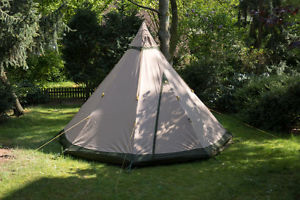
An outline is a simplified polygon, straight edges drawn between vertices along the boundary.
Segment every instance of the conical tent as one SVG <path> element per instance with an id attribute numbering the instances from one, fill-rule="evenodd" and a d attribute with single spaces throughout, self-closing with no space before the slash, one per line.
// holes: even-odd
<path id="1" fill-rule="evenodd" d="M 170 65 L 161 52 L 148 30 L 145 23 L 143 23 L 129 48 L 118 63 L 90 97 L 83 105 L 79 111 L 64 129 L 65 133 L 60 139 L 65 149 L 65 153 L 90 159 L 120 164 L 124 163 L 137 165 L 154 163 L 177 162 L 211 157 L 220 151 L 225 144 L 230 140 L 231 136 L 222 126 Z"/>

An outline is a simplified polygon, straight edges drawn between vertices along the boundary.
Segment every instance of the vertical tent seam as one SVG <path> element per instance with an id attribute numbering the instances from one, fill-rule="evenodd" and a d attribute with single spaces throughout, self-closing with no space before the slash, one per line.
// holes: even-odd
<path id="1" fill-rule="evenodd" d="M 136 120 L 138 105 L 139 105 L 139 101 L 138 99 L 140 94 L 139 89 L 140 91 L 141 74 L 141 62 L 143 50 L 139 50 L 141 51 L 139 57 L 139 62 L 138 75 L 139 76 L 137 82 L 136 101 L 137 101 L 135 113 L 135 119 L 133 127 L 131 136 L 130 137 L 130 141 L 128 150 L 133 154 L 134 154 L 134 145 L 135 131 L 138 121 Z M 134 159 L 132 156 L 130 159 L 130 160 L 131 165 L 134 161 Z"/>
<path id="2" fill-rule="evenodd" d="M 158 122 L 160 110 L 160 106 L 162 93 L 163 87 L 163 82 L 165 78 L 165 76 L 163 72 L 161 80 L 161 84 L 159 96 L 158 103 L 157 112 L 155 124 L 155 127 L 153 139 L 152 155 L 156 154 L 155 153 L 156 141 L 157 132 L 158 128 Z"/>

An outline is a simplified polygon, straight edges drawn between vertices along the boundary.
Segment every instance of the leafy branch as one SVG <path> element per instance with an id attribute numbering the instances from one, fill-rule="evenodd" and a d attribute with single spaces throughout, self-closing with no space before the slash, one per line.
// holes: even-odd
<path id="1" fill-rule="evenodd" d="M 130 2 L 135 5 L 144 9 L 146 9 L 157 13 L 158 15 L 159 13 L 159 11 L 153 8 L 148 7 L 141 5 L 140 5 L 135 2 L 131 0 L 127 0 Z"/>

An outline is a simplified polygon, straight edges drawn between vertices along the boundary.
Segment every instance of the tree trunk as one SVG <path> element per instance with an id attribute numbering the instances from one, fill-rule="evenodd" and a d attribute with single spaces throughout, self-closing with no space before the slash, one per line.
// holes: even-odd
<path id="1" fill-rule="evenodd" d="M 169 0 L 159 0 L 159 31 L 158 31 L 160 43 L 160 48 L 162 52 L 168 61 L 169 61 L 171 57 L 169 51 L 170 38 L 169 27 L 169 17 L 168 13 L 169 5 Z"/>
<path id="2" fill-rule="evenodd" d="M 178 25 L 178 18 L 177 5 L 176 0 L 170 0 L 171 3 L 172 19 L 170 31 L 170 45 L 169 49 L 170 57 L 169 61 L 172 65 L 173 63 L 173 58 L 175 53 L 178 40 L 178 33 L 177 29 Z"/>
<path id="3" fill-rule="evenodd" d="M 243 27 L 246 27 L 247 25 L 247 8 L 245 8 L 243 12 L 244 12 L 244 18 Z"/>
<path id="4" fill-rule="evenodd" d="M 168 61 L 172 64 L 173 58 L 178 40 L 178 35 L 177 31 L 178 23 L 178 14 L 177 9 L 178 11 L 176 0 L 159 0 L 159 9 L 158 11 L 155 9 L 148 7 L 140 5 L 131 0 L 127 0 L 130 2 L 139 7 L 149 10 L 158 14 L 159 16 L 159 28 L 158 32 L 160 43 L 160 49 Z M 171 27 L 169 30 L 169 1 L 171 2 L 172 22 Z"/>
<path id="5" fill-rule="evenodd" d="M 258 47 L 258 50 L 261 46 L 262 40 L 263 28 L 263 24 L 261 20 L 261 15 L 263 14 L 261 14 L 263 11 L 263 0 L 260 0 L 259 3 L 259 10 L 260 14 L 258 22 L 258 30 L 256 43 L 255 45 L 257 49 Z"/>
<path id="6" fill-rule="evenodd" d="M 12 96 L 13 96 L 15 101 L 14 106 L 14 114 L 15 116 L 19 116 L 24 114 L 24 110 L 16 94 L 14 93 L 16 92 L 12 92 Z M 1 69 L 0 78 L 3 84 L 7 86 L 10 86 L 10 83 L 8 79 L 7 80 L 6 72 L 5 72 L 3 67 L 0 67 Z"/>

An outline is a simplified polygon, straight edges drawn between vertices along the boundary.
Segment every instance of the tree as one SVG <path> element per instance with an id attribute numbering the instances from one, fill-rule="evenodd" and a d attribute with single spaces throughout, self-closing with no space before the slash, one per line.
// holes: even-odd
<path id="1" fill-rule="evenodd" d="M 26 60 L 30 51 L 41 51 L 41 48 L 47 44 L 51 43 L 52 45 L 56 44 L 58 30 L 61 30 L 64 26 L 59 19 L 61 19 L 60 10 L 63 6 L 62 6 L 54 12 L 46 16 L 41 16 L 39 12 L 39 4 L 34 2 L 33 0 L 2 0 L 0 3 L 0 45 L 0 77 L 1 81 L 5 86 L 9 87 L 10 83 L 6 74 L 6 68 L 21 67 L 26 68 L 27 66 Z M 11 92 L 15 100 L 15 115 L 22 115 L 24 111 L 15 93 Z"/>
<path id="2" fill-rule="evenodd" d="M 25 67 L 26 65 L 27 51 L 31 49 L 34 44 L 34 37 L 37 37 L 38 33 L 38 23 L 40 19 L 37 10 L 37 5 L 32 1 L 11 1 L 5 0 L 0 3 L 0 28 L 1 26 L 0 35 L 0 45 L 1 43 L 0 52 L 0 77 L 3 84 L 9 88 L 10 84 L 5 71 L 5 67 L 17 66 L 18 67 Z M 16 115 L 21 115 L 24 111 L 14 91 L 12 94 L 15 99 L 15 107 Z"/>
<path id="3" fill-rule="evenodd" d="M 65 68 L 67 72 L 68 77 L 78 83 L 85 83 L 87 87 L 91 87 L 93 81 L 95 81 L 95 78 L 98 79 L 101 69 L 97 68 L 99 64 L 98 56 L 100 53 L 99 45 L 100 31 L 96 13 L 87 8 L 79 9 L 78 8 L 77 12 L 70 21 L 68 25 L 73 31 L 67 33 L 63 40 L 63 47 L 62 51 L 65 62 Z"/>
<path id="4" fill-rule="evenodd" d="M 96 87 L 104 78 L 125 52 L 130 42 L 137 31 L 141 23 L 141 19 L 135 16 L 137 12 L 133 12 L 129 15 L 125 15 L 122 11 L 113 11 L 102 17 L 103 23 L 99 25 L 96 12 L 92 11 L 89 6 L 86 8 L 78 9 L 77 14 L 70 20 L 69 27 L 74 30 L 66 34 L 63 41 L 64 47 L 62 51 L 65 62 L 65 67 L 69 78 L 79 83 L 84 83 L 87 87 L 92 88 Z"/>
<path id="5" fill-rule="evenodd" d="M 101 14 L 108 9 L 111 5 L 113 1 L 114 0 L 34 0 L 39 3 L 39 10 L 43 15 L 47 15 L 55 11 L 63 5 L 67 5 L 68 6 L 64 6 L 61 12 L 63 13 L 63 19 L 66 24 L 76 13 L 77 9 L 84 7 L 84 5 L 89 4 L 91 8 L 92 11 L 96 12 L 98 17 L 101 18 Z"/>
<path id="6" fill-rule="evenodd" d="M 286 33 L 287 33 L 287 29 L 292 28 L 293 24 L 288 21 L 292 16 L 297 14 L 299 9 L 293 6 L 284 4 L 282 1 L 274 0 L 269 0 L 265 1 L 261 0 L 254 0 L 244 1 L 240 0 L 239 9 L 238 19 L 239 25 L 245 26 L 249 25 L 250 29 L 249 31 L 249 35 L 254 41 L 252 45 L 256 48 L 260 48 L 264 46 L 271 49 L 275 49 L 279 45 L 283 43 L 288 43 Z"/>
<path id="7" fill-rule="evenodd" d="M 104 71 L 105 77 L 113 67 L 121 58 L 121 57 L 128 48 L 130 43 L 136 34 L 142 22 L 142 19 L 136 16 L 137 12 L 136 8 L 129 13 L 125 13 L 121 7 L 119 10 L 110 12 L 103 17 L 103 22 L 100 28 L 101 32 L 101 40 L 100 45 L 101 51 L 100 62 Z"/>
<path id="8" fill-rule="evenodd" d="M 251 58 L 256 58 L 258 64 L 254 65 L 255 73 L 262 73 L 268 70 L 266 66 L 271 66 L 274 71 L 278 71 L 275 69 L 284 67 L 286 71 L 295 70 L 299 70 L 299 50 L 298 52 L 292 49 L 300 47 L 299 27 L 299 15 L 297 16 L 299 9 L 298 7 L 292 5 L 297 5 L 295 1 L 261 0 L 254 0 L 244 1 L 240 0 L 238 17 L 238 26 L 247 28 L 249 31 L 246 42 L 250 48 L 246 54 L 247 55 L 244 63 L 251 63 L 249 60 L 255 61 Z"/>
<path id="9" fill-rule="evenodd" d="M 141 5 L 137 3 L 132 0 L 127 0 L 130 2 L 139 7 L 150 11 L 153 12 L 158 15 L 159 21 L 158 33 L 160 42 L 160 48 L 162 52 L 170 63 L 174 62 L 173 61 L 173 58 L 178 40 L 178 33 L 177 29 L 178 23 L 178 11 L 177 4 L 176 0 L 170 0 L 170 4 L 168 0 L 159 0 L 158 10 L 153 8 Z M 170 16 L 169 10 L 171 7 L 171 14 L 172 18 L 170 23 L 169 15 Z"/>

